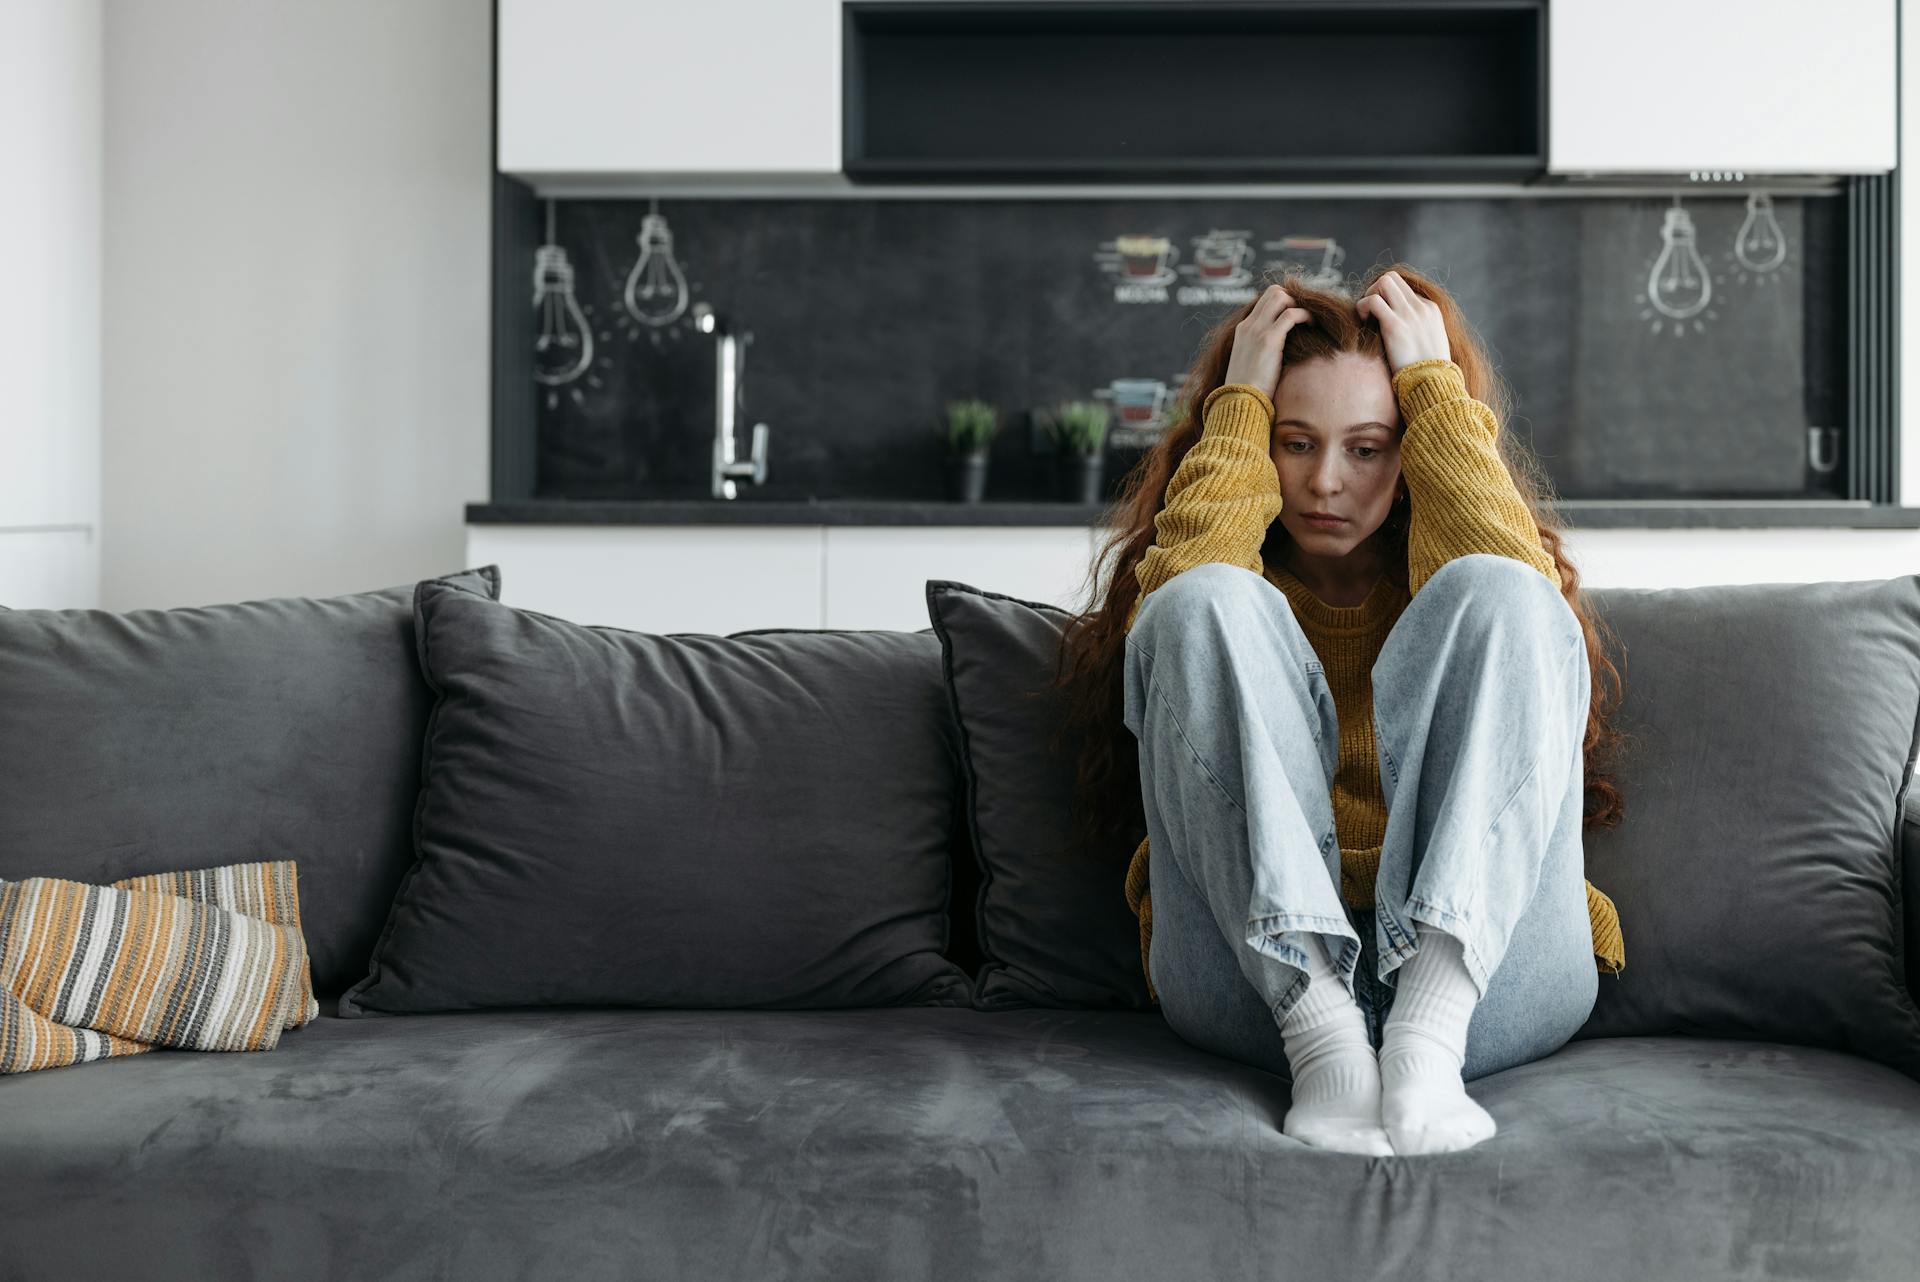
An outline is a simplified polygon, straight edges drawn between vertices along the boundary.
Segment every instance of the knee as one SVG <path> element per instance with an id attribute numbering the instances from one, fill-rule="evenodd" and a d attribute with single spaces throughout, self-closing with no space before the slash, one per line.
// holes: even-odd
<path id="1" fill-rule="evenodd" d="M 1139 636 L 1148 628 L 1164 631 L 1169 628 L 1218 632 L 1218 623 L 1275 608 L 1275 598 L 1284 607 L 1285 595 L 1262 577 L 1246 567 L 1223 562 L 1207 562 L 1175 574 L 1143 599 L 1132 633 Z"/>
<path id="2" fill-rule="evenodd" d="M 1473 607 L 1460 610 L 1465 618 L 1488 623 L 1530 617 L 1546 636 L 1557 632 L 1572 640 L 1585 641 L 1578 618 L 1557 584 L 1533 565 L 1512 557 L 1490 553 L 1475 553 L 1450 559 L 1421 586 L 1420 596 L 1456 600 L 1463 606 L 1471 600 Z"/>

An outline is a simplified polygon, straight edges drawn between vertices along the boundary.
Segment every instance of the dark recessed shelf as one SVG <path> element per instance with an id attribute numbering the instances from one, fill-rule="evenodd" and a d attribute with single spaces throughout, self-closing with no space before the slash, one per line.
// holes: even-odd
<path id="1" fill-rule="evenodd" d="M 779 501 L 747 500 L 582 500 L 542 499 L 468 504 L 466 523 L 480 525 L 547 524 L 639 525 L 1034 526 L 1091 526 L 1107 514 L 1107 506 L 1041 501 L 968 504 L 928 500 L 842 499 Z M 1567 500 L 1557 506 L 1563 520 L 1572 529 L 1629 528 L 1920 528 L 1920 508 L 1843 501 Z"/>
<path id="2" fill-rule="evenodd" d="M 1044 2 L 880 3 L 850 0 L 843 7 L 843 170 L 855 182 L 917 178 L 1022 180 L 1279 179 L 1512 180 L 1545 172 L 1545 0 L 1365 0 L 1257 5 L 1181 0 L 1112 0 L 1100 4 Z"/>

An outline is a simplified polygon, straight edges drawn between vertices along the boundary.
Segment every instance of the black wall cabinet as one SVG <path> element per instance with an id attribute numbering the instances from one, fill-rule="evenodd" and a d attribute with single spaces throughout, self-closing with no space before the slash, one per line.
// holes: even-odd
<path id="1" fill-rule="evenodd" d="M 852 180 L 1225 181 L 1517 181 L 1545 171 L 1545 26 L 1541 0 L 1434 4 L 1345 0 L 1339 3 L 852 3 L 844 5 L 844 169 Z"/>

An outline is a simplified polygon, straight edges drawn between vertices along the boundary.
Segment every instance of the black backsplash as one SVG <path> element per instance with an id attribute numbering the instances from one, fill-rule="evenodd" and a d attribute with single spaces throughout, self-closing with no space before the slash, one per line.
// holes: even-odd
<path id="1" fill-rule="evenodd" d="M 537 496 L 567 498 L 705 498 L 710 490 L 716 340 L 691 328 L 691 304 L 706 301 L 750 341 L 745 348 L 738 437 L 744 453 L 753 423 L 769 423 L 768 479 L 757 498 L 944 498 L 942 408 L 949 399 L 980 396 L 1004 410 L 986 497 L 1011 501 L 1054 498 L 1051 459 L 1029 421 L 1029 409 L 1105 394 L 1116 380 L 1162 380 L 1173 392 L 1209 326 L 1286 266 L 1326 267 L 1350 287 L 1371 263 L 1404 260 L 1439 279 L 1458 299 L 1516 394 L 1514 430 L 1530 441 L 1563 499 L 1840 497 L 1845 414 L 1846 249 L 1843 201 L 1823 196 L 1777 196 L 1770 209 L 1787 251 L 1777 267 L 1751 269 L 1736 251 L 1752 212 L 1746 193 L 1718 197 L 1365 200 L 1149 199 L 568 199 L 538 206 L 576 271 L 575 291 L 596 346 L 586 374 L 538 393 Z M 648 212 L 664 216 L 688 298 L 679 319 L 657 329 L 629 317 L 622 295 Z M 1691 216 L 1712 287 L 1707 308 L 1676 323 L 1647 296 L 1668 209 Z M 1150 418 L 1110 448 L 1108 492 L 1155 434 Z M 1174 252 L 1169 281 L 1154 284 L 1152 258 L 1118 253 L 1155 247 L 1129 238 L 1166 238 Z M 1747 228 L 1747 261 L 1768 252 Z"/>

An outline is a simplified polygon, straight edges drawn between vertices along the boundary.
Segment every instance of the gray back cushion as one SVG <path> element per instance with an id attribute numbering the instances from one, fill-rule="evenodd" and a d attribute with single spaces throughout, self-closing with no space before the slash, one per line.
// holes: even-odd
<path id="1" fill-rule="evenodd" d="M 1613 899 L 1620 913 L 1628 965 L 1618 976 L 1605 976 L 1583 1037 L 1683 1033 L 1789 1042 L 1851 1050 L 1920 1078 L 1920 1012 L 1906 983 L 1902 824 L 1909 774 L 1920 731 L 1920 575 L 1883 581 L 1729 585 L 1681 589 L 1602 589 L 1591 594 L 1616 634 L 1625 701 L 1614 723 L 1632 738 L 1619 775 L 1627 818 L 1617 828 L 1586 831 L 1587 876 Z"/>
<path id="2" fill-rule="evenodd" d="M 439 695 L 426 734 L 417 859 L 397 895 L 367 975 L 341 998 L 341 1016 L 548 1005 L 818 1008 L 969 1004 L 970 980 L 947 958 L 948 848 L 957 784 L 936 640 L 930 633 L 770 629 L 732 635 L 643 633 L 581 624 L 503 605 L 459 582 L 428 582 L 415 594 L 421 668 Z"/>
<path id="3" fill-rule="evenodd" d="M 1907 791 L 1901 829 L 1904 858 L 1903 896 L 1905 903 L 1906 926 L 1905 943 L 1907 981 L 1910 994 L 1920 1001 L 1920 793 L 1910 787 Z"/>
<path id="4" fill-rule="evenodd" d="M 1909 888 L 1903 803 L 1920 725 L 1920 575 L 1880 581 L 1593 590 L 1587 596 L 1617 637 L 1609 651 L 1624 677 L 1625 700 L 1613 723 L 1630 736 L 1617 776 L 1627 815 L 1618 828 L 1585 830 L 1586 874 L 1620 909 L 1626 969 L 1606 976 L 1582 1037 L 1685 1034 L 1790 1042 L 1850 1050 L 1920 1077 L 1920 1016 L 1906 978 L 1919 885 Z M 967 813 L 984 879 L 977 906 L 982 953 L 978 1005 L 1143 1007 L 1136 925 L 1120 889 L 1132 841 L 1101 862 L 1068 860 L 1073 763 L 1046 748 L 1065 703 L 1043 688 L 1052 671 L 1065 611 L 950 581 L 928 581 L 930 616 L 946 647 L 946 671 L 968 785 Z M 1910 860 L 1920 870 L 1920 830 Z"/>
<path id="5" fill-rule="evenodd" d="M 302 922 L 316 993 L 331 996 L 362 975 L 395 888 L 412 859 L 411 821 L 419 786 L 419 752 L 432 697 L 416 662 L 410 584 L 332 598 L 282 598 L 174 609 L 0 611 L 0 880 L 50 875 L 97 883 L 156 872 L 280 858 L 296 861 Z M 499 595 L 499 569 L 489 565 L 449 579 L 488 599 Z"/>
<path id="6" fill-rule="evenodd" d="M 1128 846 L 1118 861 L 1070 858 L 1076 742 L 1055 753 L 1049 743 L 1066 712 L 1064 695 L 1048 688 L 1068 614 L 1059 608 L 945 579 L 926 583 L 929 617 L 940 640 L 950 708 L 959 738 L 965 795 L 964 815 L 979 868 L 974 908 L 981 961 L 976 977 L 975 1004 L 984 1011 L 1028 1007 L 1148 1009 L 1149 1003 L 1141 970 L 1138 922 L 1125 902 L 1122 885 Z"/>

